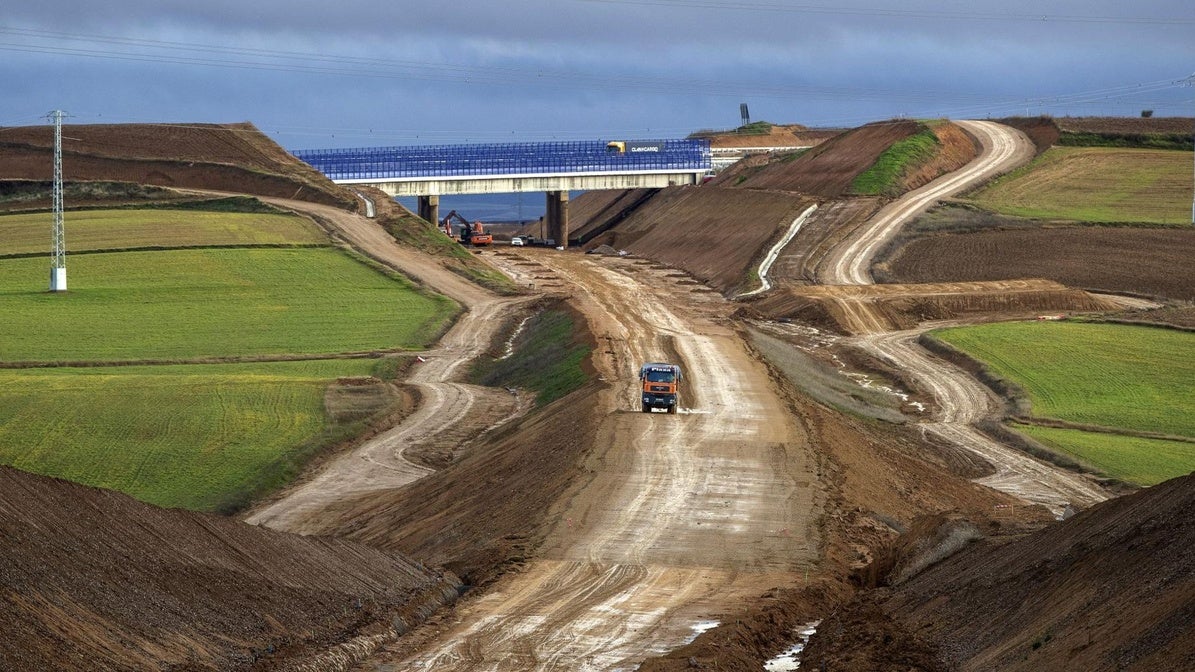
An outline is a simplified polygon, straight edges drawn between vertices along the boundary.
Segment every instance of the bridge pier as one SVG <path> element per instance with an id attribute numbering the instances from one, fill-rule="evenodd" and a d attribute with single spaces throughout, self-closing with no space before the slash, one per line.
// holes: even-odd
<path id="1" fill-rule="evenodd" d="M 418 196 L 418 216 L 435 226 L 439 225 L 439 195 L 428 195 L 426 196 Z"/>
<path id="2" fill-rule="evenodd" d="M 547 191 L 545 220 L 547 227 L 547 237 L 555 240 L 558 246 L 567 247 L 569 234 L 568 213 L 569 190 Z"/>

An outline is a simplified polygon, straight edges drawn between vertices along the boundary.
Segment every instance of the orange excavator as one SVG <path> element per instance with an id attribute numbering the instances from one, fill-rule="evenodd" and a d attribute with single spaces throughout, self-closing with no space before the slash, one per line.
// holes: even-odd
<path id="1" fill-rule="evenodd" d="M 493 240 L 492 234 L 485 231 L 484 226 L 480 221 L 469 222 L 453 209 L 442 221 L 442 229 L 449 237 L 459 241 L 462 245 L 483 246 L 488 246 L 492 244 Z M 459 221 L 459 237 L 453 234 L 453 220 Z"/>

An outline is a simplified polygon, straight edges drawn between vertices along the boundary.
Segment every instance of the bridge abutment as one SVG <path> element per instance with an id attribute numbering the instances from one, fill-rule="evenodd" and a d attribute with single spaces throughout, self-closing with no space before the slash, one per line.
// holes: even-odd
<path id="1" fill-rule="evenodd" d="M 418 196 L 418 215 L 425 220 L 434 226 L 438 226 L 439 222 L 439 195 Z"/>
<path id="2" fill-rule="evenodd" d="M 568 218 L 569 190 L 547 192 L 545 221 L 547 226 L 547 237 L 555 239 L 557 245 L 567 247 L 569 231 Z"/>

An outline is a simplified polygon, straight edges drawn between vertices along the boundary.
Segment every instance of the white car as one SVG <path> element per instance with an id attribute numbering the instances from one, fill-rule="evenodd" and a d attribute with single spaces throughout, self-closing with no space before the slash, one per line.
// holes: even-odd
<path id="1" fill-rule="evenodd" d="M 525 246 L 525 241 L 520 237 L 516 236 L 511 239 L 511 246 Z"/>

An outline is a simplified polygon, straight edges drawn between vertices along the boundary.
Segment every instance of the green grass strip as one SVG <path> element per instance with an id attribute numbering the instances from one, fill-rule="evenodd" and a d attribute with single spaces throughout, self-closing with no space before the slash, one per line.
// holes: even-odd
<path id="1" fill-rule="evenodd" d="M 303 459 L 321 447 L 321 437 L 330 431 L 323 404 L 324 389 L 339 376 L 371 374 L 376 360 L 325 360 L 282 363 L 0 371 L 0 462 L 32 472 L 121 491 L 155 505 L 210 511 L 234 509 L 254 494 L 275 487 L 296 474 Z"/>
<path id="2" fill-rule="evenodd" d="M 1190 473 L 1195 469 L 1195 443 L 1124 436 L 1036 426 L 1017 426 L 1017 430 L 1054 449 L 1083 461 L 1110 477 L 1144 486 L 1150 486 L 1172 478 Z"/>
<path id="3" fill-rule="evenodd" d="M 272 245 L 293 244 L 298 245 L 331 244 L 326 235 L 308 220 L 288 214 L 224 212 L 213 212 L 178 209 L 149 209 L 137 210 L 111 209 L 69 212 L 63 217 L 69 251 L 104 250 L 144 247 L 173 248 L 207 246 Z M 50 213 L 26 213 L 0 216 L 0 250 L 5 255 L 44 252 L 48 258 L 52 218 Z"/>

